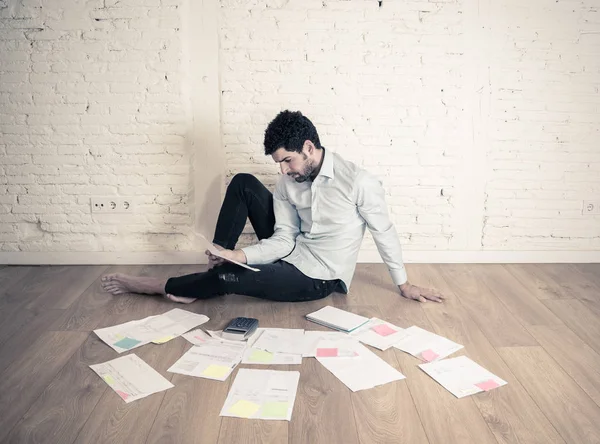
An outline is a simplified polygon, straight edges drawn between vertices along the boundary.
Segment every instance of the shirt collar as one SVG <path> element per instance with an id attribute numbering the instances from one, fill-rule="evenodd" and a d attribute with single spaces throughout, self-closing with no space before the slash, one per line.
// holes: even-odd
<path id="1" fill-rule="evenodd" d="M 323 147 L 323 156 L 324 156 L 320 171 L 317 177 L 322 175 L 331 179 L 335 178 L 334 177 L 333 162 L 333 157 L 332 153 L 328 153 Z"/>

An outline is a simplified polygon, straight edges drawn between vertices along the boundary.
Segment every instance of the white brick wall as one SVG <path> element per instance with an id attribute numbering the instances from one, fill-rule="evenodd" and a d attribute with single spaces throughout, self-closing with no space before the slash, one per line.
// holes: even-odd
<path id="1" fill-rule="evenodd" d="M 300 109 L 315 123 L 325 146 L 379 175 L 385 184 L 392 216 L 407 251 L 600 250 L 600 218 L 581 216 L 582 200 L 600 200 L 600 8 L 596 1 L 383 0 L 381 8 L 376 0 L 220 0 L 219 21 L 221 110 L 221 131 L 226 161 L 225 181 L 238 172 L 253 172 L 270 186 L 276 181 L 277 167 L 261 153 L 265 126 L 282 109 Z M 193 157 L 187 142 L 191 121 L 186 92 L 196 88 L 201 79 L 186 77 L 184 47 L 198 44 L 184 39 L 183 0 L 108 0 L 45 2 L 38 0 L 0 0 L 0 251 L 155 251 L 188 250 L 194 191 L 190 165 Z M 136 196 L 136 215 L 114 217 L 89 214 L 89 196 Z M 369 237 L 363 245 L 366 252 L 375 249 Z M 194 155 L 202 157 L 201 145 Z"/>
<path id="2" fill-rule="evenodd" d="M 380 175 L 387 190 L 391 213 L 407 250 L 600 250 L 600 218 L 581 216 L 582 200 L 600 199 L 600 7 L 594 0 L 550 2 L 539 0 L 530 2 L 469 0 L 427 1 L 384 0 L 380 8 L 377 1 L 323 1 L 283 2 L 222 0 L 221 45 L 221 73 L 223 96 L 223 132 L 228 161 L 228 177 L 240 171 L 253 171 L 269 184 L 275 181 L 277 169 L 258 154 L 265 125 L 280 109 L 300 109 L 315 122 L 324 145 Z M 368 238 L 364 250 L 375 248 Z"/>
<path id="3" fill-rule="evenodd" d="M 157 251 L 187 248 L 188 233 L 192 222 L 188 207 L 190 156 L 184 138 L 190 122 L 184 112 L 186 99 L 181 96 L 182 48 L 180 36 L 181 22 L 178 2 L 155 0 L 109 0 L 75 1 L 5 0 L 0 8 L 0 251 Z M 131 215 L 91 215 L 89 201 L 91 196 L 134 196 L 138 212 Z"/>

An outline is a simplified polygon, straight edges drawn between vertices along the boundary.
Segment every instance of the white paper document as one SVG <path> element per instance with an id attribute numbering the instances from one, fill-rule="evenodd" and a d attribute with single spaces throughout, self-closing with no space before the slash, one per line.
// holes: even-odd
<path id="1" fill-rule="evenodd" d="M 296 371 L 282 371 L 246 369 L 242 368 L 238 372 L 219 416 L 225 416 L 269 420 L 290 420 L 296 396 L 300 373 Z"/>
<path id="2" fill-rule="evenodd" d="M 413 326 L 404 330 L 403 335 L 405 336 L 399 341 L 394 343 L 393 346 L 418 358 L 426 362 L 432 362 L 442 359 L 463 348 L 463 346 L 452 341 L 446 338 L 420 328 Z"/>
<path id="3" fill-rule="evenodd" d="M 419 365 L 419 367 L 440 384 L 458 398 L 460 398 L 484 391 L 488 391 L 507 384 L 507 382 L 498 377 L 465 356 L 461 356 L 455 358 L 445 359 L 437 362 L 433 362 Z"/>
<path id="4" fill-rule="evenodd" d="M 405 376 L 354 339 L 343 341 L 321 341 L 317 347 L 317 360 L 343 383 L 354 392 L 374 387 L 406 378 Z"/>
<path id="5" fill-rule="evenodd" d="M 199 325 L 203 324 L 209 320 L 207 316 L 179 309 L 173 309 L 163 314 L 129 322 L 114 326 L 93 330 L 96 335 L 113 349 L 120 353 L 146 344 L 154 341 L 157 343 L 164 343 Z"/>
<path id="6" fill-rule="evenodd" d="M 348 335 L 345 333 L 337 331 L 310 331 L 306 330 L 304 333 L 304 348 L 303 357 L 316 357 L 316 352 L 317 346 L 320 341 L 325 340 L 334 341 L 343 339 L 348 338 Z"/>
<path id="7" fill-rule="evenodd" d="M 304 334 L 304 329 L 299 329 L 269 328 L 256 329 L 259 330 L 259 338 L 254 342 L 253 347 L 275 353 L 282 353 L 302 355 L 305 349 Z"/>
<path id="8" fill-rule="evenodd" d="M 140 399 L 152 394 L 174 387 L 171 383 L 160 374 L 141 359 L 133 353 L 104 363 L 88 366 L 93 370 L 127 403 Z"/>
<path id="9" fill-rule="evenodd" d="M 286 364 L 291 365 L 298 365 L 302 363 L 302 355 L 276 352 L 271 352 L 256 348 L 246 348 L 242 361 L 243 364 L 251 364 L 274 365 L 282 365 Z"/>
<path id="10" fill-rule="evenodd" d="M 365 317 L 330 306 L 326 306 L 312 313 L 306 315 L 306 318 L 311 321 L 327 327 L 346 332 L 352 331 L 366 323 L 369 319 Z"/>
<path id="11" fill-rule="evenodd" d="M 213 255 L 232 263 L 255 272 L 259 272 L 260 269 L 255 268 L 231 259 L 226 258 L 222 256 L 220 252 L 206 237 L 199 233 L 195 233 L 200 244 L 200 248 L 207 250 Z"/>
<path id="12" fill-rule="evenodd" d="M 242 342 L 233 343 L 215 342 L 212 342 L 201 345 L 193 346 L 177 361 L 167 371 L 187 375 L 222 381 L 227 379 L 235 367 L 240 362 L 246 347 L 246 343 Z"/>
<path id="13" fill-rule="evenodd" d="M 404 329 L 377 318 L 371 318 L 367 323 L 352 332 L 350 335 L 354 337 L 363 343 L 377 348 L 381 350 L 386 350 L 404 337 Z"/>

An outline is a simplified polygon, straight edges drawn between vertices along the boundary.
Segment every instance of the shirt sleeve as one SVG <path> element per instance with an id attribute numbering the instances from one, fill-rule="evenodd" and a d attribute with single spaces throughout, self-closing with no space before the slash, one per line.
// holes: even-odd
<path id="1" fill-rule="evenodd" d="M 385 200 L 385 193 L 381 183 L 376 177 L 365 171 L 363 171 L 357 178 L 357 206 L 359 213 L 366 223 L 375 241 L 377 248 L 391 275 L 393 282 L 397 285 L 404 284 L 407 280 L 407 275 L 402 256 L 402 250 L 398 236 L 394 226 L 390 220 L 387 207 Z"/>
<path id="2" fill-rule="evenodd" d="M 296 238 L 300 232 L 300 219 L 297 211 L 294 205 L 289 202 L 284 182 L 285 176 L 278 181 L 273 196 L 273 201 L 275 220 L 274 234 L 270 238 L 261 240 L 259 243 L 242 249 L 246 257 L 248 264 L 267 264 L 272 263 L 288 255 L 293 251 L 296 242 Z"/>

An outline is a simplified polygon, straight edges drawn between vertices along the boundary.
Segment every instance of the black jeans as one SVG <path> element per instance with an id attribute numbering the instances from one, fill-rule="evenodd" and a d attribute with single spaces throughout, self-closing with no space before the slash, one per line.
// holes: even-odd
<path id="1" fill-rule="evenodd" d="M 165 289 L 167 293 L 179 296 L 206 299 L 214 296 L 234 293 L 277 301 L 297 302 L 321 299 L 332 293 L 338 286 L 339 280 L 328 280 L 314 279 L 305 275 L 294 266 L 284 261 L 280 260 L 272 264 L 252 266 L 262 271 L 256 272 L 228 263 L 215 267 L 209 271 L 171 278 L 167 282 Z M 248 217 L 258 238 L 263 239 L 273 236 L 275 220 L 272 195 L 260 181 L 250 174 L 237 174 L 228 186 L 218 219 L 213 243 L 228 249 L 234 249 Z"/>

